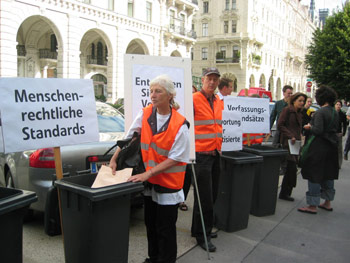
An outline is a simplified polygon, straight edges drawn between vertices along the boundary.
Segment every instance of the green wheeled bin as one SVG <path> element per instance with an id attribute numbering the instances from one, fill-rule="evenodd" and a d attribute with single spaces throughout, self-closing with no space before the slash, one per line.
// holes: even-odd
<path id="1" fill-rule="evenodd" d="M 0 261 L 2 262 L 21 263 L 23 259 L 23 219 L 31 203 L 37 201 L 37 195 L 33 192 L 17 189 L 0 187 Z"/>
<path id="2" fill-rule="evenodd" d="M 64 178 L 55 182 L 58 188 L 61 202 L 62 222 L 64 241 L 65 261 L 68 263 L 92 263 L 101 262 L 106 263 L 113 262 L 128 263 L 129 232 L 130 202 L 132 193 L 141 192 L 144 188 L 142 183 L 134 183 L 130 182 L 98 188 L 91 188 L 97 174 L 85 174 Z"/>
<path id="3" fill-rule="evenodd" d="M 271 146 L 261 145 L 254 145 L 250 146 L 243 147 L 243 151 L 261 156 L 263 157 L 263 162 L 256 167 L 254 185 L 251 209 L 250 214 L 257 216 L 261 216 L 274 215 L 276 207 L 277 197 L 279 178 L 280 164 L 284 157 L 288 154 L 287 150 L 280 148 L 276 148 Z"/>
<path id="4" fill-rule="evenodd" d="M 249 216 L 255 171 L 257 164 L 263 162 L 263 157 L 240 151 L 231 151 L 229 152 L 223 152 L 221 158 L 221 172 L 219 184 L 218 196 L 214 206 L 214 210 L 215 226 L 219 229 L 223 230 L 227 232 L 232 232 L 247 228 L 249 219 Z"/>

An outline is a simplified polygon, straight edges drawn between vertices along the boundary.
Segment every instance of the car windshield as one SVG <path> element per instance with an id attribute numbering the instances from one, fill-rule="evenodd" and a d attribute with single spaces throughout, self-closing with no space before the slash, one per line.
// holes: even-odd
<path id="1" fill-rule="evenodd" d="M 98 120 L 99 132 L 124 132 L 125 129 L 124 124 L 124 120 L 118 111 L 114 108 L 106 103 L 96 102 L 96 107 Z"/>

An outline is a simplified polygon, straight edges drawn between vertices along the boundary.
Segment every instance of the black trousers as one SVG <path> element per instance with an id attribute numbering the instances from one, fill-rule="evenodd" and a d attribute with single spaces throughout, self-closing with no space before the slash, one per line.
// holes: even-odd
<path id="1" fill-rule="evenodd" d="M 212 230 L 214 221 L 214 205 L 217 197 L 220 174 L 220 156 L 218 153 L 216 156 L 201 154 L 196 153 L 195 175 L 197 180 L 198 188 L 203 215 L 206 235 L 209 242 L 210 238 L 210 234 Z M 204 242 L 203 230 L 201 220 L 198 201 L 197 197 L 196 188 L 194 194 L 194 201 L 193 212 L 192 225 L 191 230 L 192 236 L 196 237 L 198 243 Z"/>
<path id="2" fill-rule="evenodd" d="M 174 205 L 160 205 L 153 201 L 151 196 L 144 196 L 144 215 L 146 228 L 147 232 L 148 246 L 148 254 L 150 259 L 152 263 L 172 263 L 176 262 L 177 252 L 176 225 L 178 214 L 178 204 Z"/>
<path id="3" fill-rule="evenodd" d="M 192 179 L 192 164 L 187 164 L 186 166 L 186 170 L 185 174 L 183 190 L 184 192 L 184 197 L 186 201 L 188 194 L 188 192 L 189 192 L 192 180 L 191 177 Z"/>
<path id="4" fill-rule="evenodd" d="M 348 127 L 347 136 L 347 137 L 344 149 L 344 155 L 348 155 L 348 153 L 350 150 L 350 127 Z"/>
<path id="5" fill-rule="evenodd" d="M 297 178 L 297 163 L 292 161 L 287 161 L 287 165 L 285 174 L 284 175 L 281 187 L 280 194 L 282 196 L 290 196 L 292 192 L 292 189 L 296 186 Z"/>

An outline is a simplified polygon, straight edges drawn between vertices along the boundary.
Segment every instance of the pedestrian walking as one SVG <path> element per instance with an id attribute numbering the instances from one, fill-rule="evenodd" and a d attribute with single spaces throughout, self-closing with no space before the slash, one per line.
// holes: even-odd
<path id="1" fill-rule="evenodd" d="M 341 100 L 336 100 L 335 105 L 335 109 L 339 116 L 338 127 L 337 131 L 338 139 L 338 153 L 339 169 L 341 169 L 343 158 L 343 148 L 342 137 L 345 136 L 347 127 L 347 123 L 346 114 L 341 111 L 342 104 Z"/>

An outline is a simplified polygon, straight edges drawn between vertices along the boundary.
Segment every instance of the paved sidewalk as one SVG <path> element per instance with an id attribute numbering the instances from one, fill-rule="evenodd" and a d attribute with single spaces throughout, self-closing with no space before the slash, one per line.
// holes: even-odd
<path id="1" fill-rule="evenodd" d="M 283 201 L 278 199 L 275 215 L 262 217 L 250 216 L 247 229 L 231 233 L 227 233 L 223 231 L 218 231 L 218 238 L 211 241 L 218 247 L 216 253 L 210 253 L 210 260 L 208 260 L 207 252 L 196 246 L 178 258 L 177 263 L 183 263 L 214 262 L 212 263 L 239 262 L 243 262 L 248 263 L 252 262 L 305 263 L 324 263 L 329 262 L 346 263 L 350 261 L 350 207 L 349 203 L 350 191 L 350 161 L 344 161 L 339 180 L 335 181 L 336 196 L 332 204 L 334 211 L 330 212 L 319 209 L 317 215 L 306 214 L 298 212 L 297 208 L 305 205 L 305 193 L 307 190 L 307 181 L 303 180 L 299 173 L 297 186 L 293 192 L 294 202 Z"/>
<path id="2" fill-rule="evenodd" d="M 250 216 L 247 229 L 231 233 L 227 233 L 223 231 L 218 232 L 218 238 L 212 240 L 217 247 L 217 252 L 210 254 L 210 261 L 207 257 L 207 253 L 196 245 L 195 239 L 191 237 L 190 230 L 192 217 L 193 191 L 191 191 L 186 202 L 190 208 L 187 212 L 179 211 L 177 226 L 178 254 L 178 263 L 195 263 L 199 262 L 226 263 L 243 262 L 248 263 L 252 262 L 285 263 L 291 262 L 296 263 L 345 263 L 350 262 L 350 206 L 349 201 L 350 193 L 350 161 L 344 161 L 340 174 L 340 180 L 335 181 L 336 195 L 333 204 L 334 212 L 329 212 L 322 210 L 316 215 L 304 214 L 297 211 L 298 207 L 305 205 L 305 193 L 307 189 L 307 183 L 299 174 L 297 186 L 293 192 L 294 202 L 278 200 L 275 215 L 262 217 Z M 32 222 L 24 224 L 23 243 L 23 263 L 45 263 L 49 262 L 64 263 L 64 258 L 62 236 L 50 237 L 44 234 L 42 217 Z M 131 210 L 128 263 L 141 263 L 147 257 L 147 241 L 143 218 L 143 208 L 137 208 Z"/>

